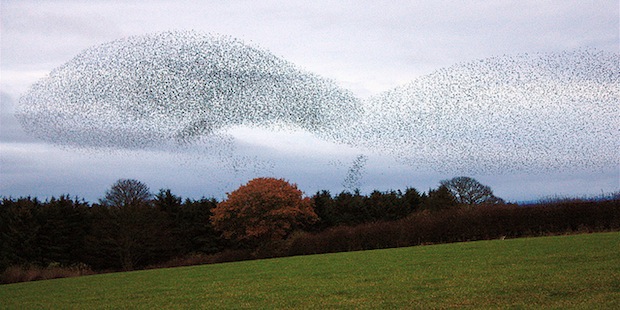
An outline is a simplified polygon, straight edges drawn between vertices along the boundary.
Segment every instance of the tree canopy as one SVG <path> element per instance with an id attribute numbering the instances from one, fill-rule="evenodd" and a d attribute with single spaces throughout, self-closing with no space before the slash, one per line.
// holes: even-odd
<path id="1" fill-rule="evenodd" d="M 496 197 L 490 187 L 482 184 L 473 178 L 462 176 L 461 177 L 457 177 L 447 180 L 443 180 L 439 183 L 448 189 L 453 196 L 457 203 L 467 205 L 475 205 L 489 203 L 498 203 L 503 202 L 501 198 Z"/>
<path id="2" fill-rule="evenodd" d="M 138 180 L 132 179 L 119 179 L 112 185 L 110 189 L 106 191 L 105 197 L 100 201 L 103 206 L 124 207 L 130 206 L 148 201 L 152 197 L 148 186 Z"/>
<path id="3" fill-rule="evenodd" d="M 255 178 L 227 195 L 227 199 L 221 202 L 212 211 L 211 221 L 214 228 L 222 233 L 223 238 L 232 239 L 251 246 L 258 246 L 267 242 L 281 240 L 294 230 L 313 223 L 319 220 L 313 209 L 311 198 L 303 197 L 303 193 L 299 190 L 295 184 L 291 184 L 283 179 L 269 178 Z"/>

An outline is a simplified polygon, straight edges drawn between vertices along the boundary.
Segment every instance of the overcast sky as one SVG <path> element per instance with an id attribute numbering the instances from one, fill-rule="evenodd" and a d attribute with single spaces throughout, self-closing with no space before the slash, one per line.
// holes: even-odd
<path id="1" fill-rule="evenodd" d="M 44 198 L 64 194 L 77 195 L 94 203 L 117 178 L 133 178 L 143 181 L 154 191 L 165 187 L 184 197 L 214 196 L 219 198 L 255 176 L 282 177 L 296 183 L 309 195 L 323 188 L 338 193 L 352 184 L 342 184 L 361 151 L 319 140 L 308 133 L 275 133 L 241 128 L 231 132 L 235 140 L 235 148 L 215 155 L 147 150 L 117 151 L 80 150 L 63 148 L 37 140 L 26 135 L 13 115 L 19 98 L 33 83 L 87 48 L 124 37 L 173 30 L 187 30 L 228 35 L 261 47 L 307 70 L 331 79 L 363 98 L 388 90 L 444 67 L 487 57 L 539 52 L 557 52 L 587 47 L 618 53 L 620 48 L 619 4 L 617 0 L 601 1 L 291 1 L 22 1 L 3 0 L 1 4 L 1 30 L 0 195 L 15 197 L 29 195 Z M 497 195 L 509 200 L 528 200 L 553 195 L 593 195 L 620 189 L 619 166 L 602 171 L 507 172 L 490 175 L 471 175 L 494 189 Z M 365 154 L 368 158 L 355 184 L 364 191 L 415 188 L 425 192 L 440 181 L 457 175 L 416 170 L 387 157 Z"/>

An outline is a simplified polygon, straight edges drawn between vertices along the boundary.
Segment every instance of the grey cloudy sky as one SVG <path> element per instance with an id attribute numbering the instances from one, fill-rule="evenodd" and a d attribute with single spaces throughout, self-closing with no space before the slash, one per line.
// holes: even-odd
<path id="1" fill-rule="evenodd" d="M 105 151 L 68 149 L 38 141 L 23 132 L 13 114 L 19 98 L 32 84 L 88 47 L 129 36 L 172 30 L 191 30 L 228 35 L 259 46 L 307 70 L 331 79 L 363 98 L 399 86 L 438 69 L 460 63 L 499 55 L 570 50 L 587 47 L 618 53 L 620 48 L 619 4 L 617 0 L 603 1 L 269 1 L 6 1 L 1 2 L 0 86 L 2 110 L 0 116 L 0 195 L 14 196 L 29 195 L 46 197 L 68 193 L 94 201 L 118 178 L 136 178 L 148 184 L 152 190 L 167 188 L 185 197 L 220 196 L 253 177 L 267 175 L 286 178 L 297 183 L 309 195 L 320 189 L 328 189 L 335 193 L 344 190 L 343 181 L 360 151 L 318 140 L 307 133 L 276 133 L 240 128 L 231 133 L 236 139 L 234 150 L 223 150 L 217 155 L 144 150 Z M 620 187 L 618 167 L 609 167 L 606 171 L 560 171 L 540 173 L 520 172 L 473 176 L 494 188 L 498 196 L 512 200 L 531 199 L 551 195 L 579 195 L 613 191 Z M 400 164 L 390 158 L 370 155 L 357 185 L 364 190 L 403 189 L 410 185 L 423 191 L 454 175 L 422 171 Z"/>

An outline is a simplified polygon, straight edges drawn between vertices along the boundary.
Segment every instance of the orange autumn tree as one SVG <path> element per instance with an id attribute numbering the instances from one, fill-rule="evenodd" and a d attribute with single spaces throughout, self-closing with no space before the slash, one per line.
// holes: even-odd
<path id="1" fill-rule="evenodd" d="M 281 240 L 294 230 L 315 222 L 319 219 L 312 207 L 311 198 L 305 197 L 295 184 L 291 184 L 283 179 L 269 178 L 255 178 L 231 193 L 227 193 L 227 199 L 221 202 L 212 211 L 211 222 L 214 228 L 222 233 L 223 238 L 234 240 L 241 244 L 253 246 L 262 245 L 269 242 Z"/>

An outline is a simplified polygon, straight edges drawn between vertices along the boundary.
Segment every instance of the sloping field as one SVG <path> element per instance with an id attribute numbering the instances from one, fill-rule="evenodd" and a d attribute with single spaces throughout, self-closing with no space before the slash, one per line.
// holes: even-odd
<path id="1" fill-rule="evenodd" d="M 49 308 L 208 308 L 407 308 L 452 308 L 456 307 L 493 308 L 519 307 L 526 308 L 589 308 L 620 309 L 620 232 L 564 236 L 487 241 L 296 257 L 102 275 L 5 285 L 0 286 L 0 308 L 18 309 Z"/>

